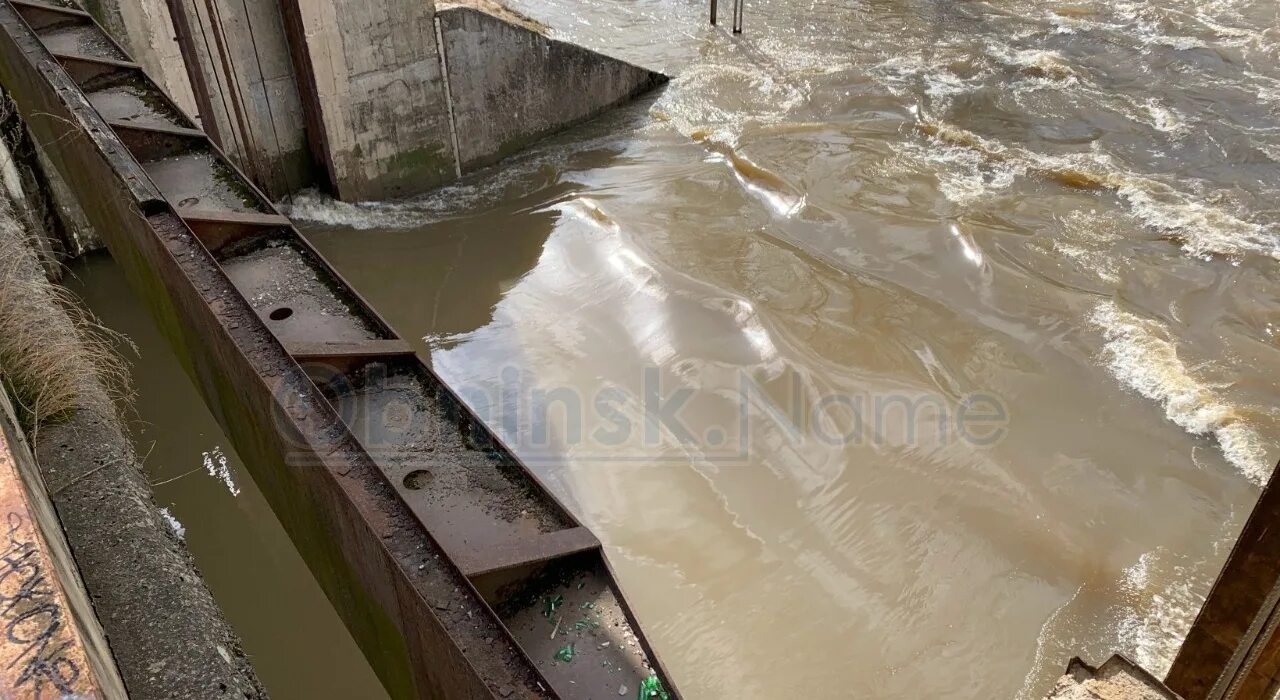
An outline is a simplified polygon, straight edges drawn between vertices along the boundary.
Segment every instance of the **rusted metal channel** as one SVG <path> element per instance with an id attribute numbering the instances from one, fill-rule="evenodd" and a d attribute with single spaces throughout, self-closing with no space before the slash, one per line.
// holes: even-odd
<path id="1" fill-rule="evenodd" d="M 1165 683 L 1185 700 L 1271 700 L 1280 688 L 1280 479 L 1273 475 L 1265 486 L 1238 539 L 1186 637 L 1168 673 Z"/>
<path id="2" fill-rule="evenodd" d="M 595 698 L 634 695 L 651 668 L 672 687 L 632 617 L 596 539 L 465 405 L 215 146 L 86 14 L 75 8 L 21 0 L 0 0 L 0 77 L 53 162 L 82 200 L 87 214 L 149 307 L 305 558 L 394 697 L 529 697 Z"/>

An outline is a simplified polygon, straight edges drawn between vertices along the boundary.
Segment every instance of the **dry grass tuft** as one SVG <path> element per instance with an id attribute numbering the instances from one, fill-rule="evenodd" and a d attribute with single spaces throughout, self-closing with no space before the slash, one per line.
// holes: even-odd
<path id="1" fill-rule="evenodd" d="M 80 409 L 115 415 L 113 400 L 127 394 L 128 366 L 114 348 L 115 333 L 102 326 L 71 294 L 47 281 L 31 246 L 25 229 L 0 193 L 0 377 L 19 411 L 25 429 L 32 430 L 44 424 L 62 421 Z"/>

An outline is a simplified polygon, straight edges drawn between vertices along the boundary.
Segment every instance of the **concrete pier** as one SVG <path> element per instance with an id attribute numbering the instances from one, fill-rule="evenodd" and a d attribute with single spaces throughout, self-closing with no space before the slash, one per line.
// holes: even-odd
<path id="1" fill-rule="evenodd" d="M 300 81 L 313 151 L 326 173 L 335 195 L 347 201 L 391 198 L 426 191 L 455 176 L 444 84 L 433 24 L 435 9 L 432 0 L 387 0 L 373 5 L 363 0 L 333 0 L 329 2 L 281 1 L 287 20 L 286 27 Z"/>
<path id="2" fill-rule="evenodd" d="M 466 173 L 493 163 L 524 148 L 541 137 L 588 119 L 657 87 L 667 80 L 665 76 L 572 44 L 554 40 L 529 27 L 470 7 L 455 6 L 439 10 L 437 20 L 441 29 L 460 171 Z"/>
<path id="3" fill-rule="evenodd" d="M 390 199 L 422 193 L 513 153 L 545 136 L 603 112 L 666 81 L 664 76 L 544 35 L 540 26 L 493 2 L 437 9 L 432 0 L 394 0 L 372 5 L 361 0 L 86 0 L 91 11 L 130 55 L 255 183 L 274 199 L 316 184 L 347 201 Z"/>

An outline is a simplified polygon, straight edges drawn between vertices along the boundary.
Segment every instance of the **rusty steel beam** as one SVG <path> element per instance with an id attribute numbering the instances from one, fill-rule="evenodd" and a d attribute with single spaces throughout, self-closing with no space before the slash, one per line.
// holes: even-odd
<path id="1" fill-rule="evenodd" d="M 1280 623 L 1280 488 L 1274 475 L 1263 490 L 1240 535 L 1178 653 L 1166 678 L 1166 684 L 1186 700 L 1260 700 L 1272 698 L 1280 684 L 1280 636 L 1276 633 Z"/>
<path id="2" fill-rule="evenodd" d="M 583 527 L 575 527 L 534 537 L 518 546 L 498 546 L 470 551 L 454 559 L 467 576 L 472 577 L 538 564 L 546 561 L 594 550 L 600 546 L 598 541 L 588 529 Z"/>
<path id="3" fill-rule="evenodd" d="M 172 106 L 172 102 L 107 38 L 102 56 L 52 55 L 24 16 L 34 11 L 0 0 L 0 80 L 11 93 L 30 129 L 42 143 L 145 302 L 311 568 L 394 697 L 600 697 L 655 673 L 672 686 L 619 590 L 599 543 L 508 448 L 279 213 L 260 190 L 175 108 L 168 127 L 146 128 L 102 119 L 88 97 L 124 83 Z M 543 598 L 602 605 L 609 634 L 634 634 L 638 644 L 584 644 L 579 664 L 556 663 L 547 647 L 576 633 L 567 629 L 557 641 L 562 615 L 540 614 Z M 102 31 L 93 21 L 74 17 L 77 26 Z"/>
<path id="4" fill-rule="evenodd" d="M 333 410 L 270 333 L 136 161 L 8 2 L 0 2 L 0 82 L 14 98 L 31 132 L 47 147 L 50 159 L 84 201 L 84 210 L 149 306 L 186 367 L 253 472 L 255 478 L 394 698 L 552 697 L 465 577 L 447 562 L 441 551 L 389 488 L 368 456 L 343 428 Z"/>

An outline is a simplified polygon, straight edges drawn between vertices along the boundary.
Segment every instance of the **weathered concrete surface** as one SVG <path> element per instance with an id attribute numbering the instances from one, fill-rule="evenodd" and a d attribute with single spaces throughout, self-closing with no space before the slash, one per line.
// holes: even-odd
<path id="1" fill-rule="evenodd" d="M 281 0 L 313 141 L 312 148 L 322 162 L 337 197 L 349 201 L 391 198 L 426 191 L 454 177 L 455 169 L 443 81 L 432 20 L 435 12 L 433 0 L 386 0 L 374 4 L 364 0 Z"/>
<path id="2" fill-rule="evenodd" d="M 69 260 L 91 251 L 101 249 L 105 246 L 85 214 L 78 201 L 62 177 L 49 161 L 44 148 L 35 143 L 34 150 L 36 158 L 31 170 L 42 178 L 46 187 L 42 194 L 47 198 L 56 214 L 61 231 L 59 238 L 64 248 L 63 252 Z"/>
<path id="3" fill-rule="evenodd" d="M 301 104 L 279 6 L 274 0 L 85 0 L 87 8 L 185 113 L 197 118 L 200 125 L 257 184 L 275 197 L 315 184 L 308 145 Z"/>
<path id="4" fill-rule="evenodd" d="M 173 0 L 173 24 L 194 92 L 204 130 L 259 186 L 275 198 L 315 183 L 314 165 L 307 139 L 303 109 L 279 4 L 276 0 Z M 117 2 L 121 0 L 97 0 L 101 2 Z"/>
<path id="5" fill-rule="evenodd" d="M 61 697 L 125 699 L 126 692 L 100 624 L 91 603 L 39 471 L 6 393 L 0 388 L 0 513 L 5 531 L 0 542 L 0 594 L 9 602 L 0 611 L 0 625 L 7 633 L 0 637 L 0 697 L 45 697 L 46 692 Z"/>
<path id="6" fill-rule="evenodd" d="M 451 7 L 439 10 L 437 19 L 441 26 L 457 142 L 457 155 L 463 172 L 475 170 L 520 150 L 539 138 L 582 121 L 655 88 L 668 80 L 665 76 L 578 46 L 551 39 L 533 30 L 468 7 Z"/>
<path id="7" fill-rule="evenodd" d="M 1079 659 L 1074 659 L 1070 662 L 1066 674 L 1060 678 L 1045 700 L 1180 700 L 1180 698 L 1154 677 L 1124 657 L 1116 655 L 1097 668 L 1090 667 Z"/>
<path id="8" fill-rule="evenodd" d="M 175 35 L 173 22 L 165 0 L 83 0 L 84 6 L 130 54 L 165 90 L 184 111 L 191 115 L 196 115 L 198 108 Z"/>

